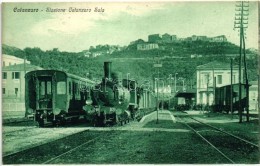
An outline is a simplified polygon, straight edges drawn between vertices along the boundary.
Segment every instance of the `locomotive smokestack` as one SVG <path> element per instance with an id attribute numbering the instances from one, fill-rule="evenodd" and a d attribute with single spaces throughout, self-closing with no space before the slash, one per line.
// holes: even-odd
<path id="1" fill-rule="evenodd" d="M 112 62 L 104 62 L 104 74 L 105 78 L 111 79 L 112 64 Z"/>

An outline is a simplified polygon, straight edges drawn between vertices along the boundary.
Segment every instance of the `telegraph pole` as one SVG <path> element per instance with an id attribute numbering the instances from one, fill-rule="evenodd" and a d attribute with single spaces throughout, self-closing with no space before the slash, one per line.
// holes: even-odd
<path id="1" fill-rule="evenodd" d="M 230 76 L 231 81 L 231 85 L 230 90 L 231 88 L 230 92 L 231 91 L 230 95 L 231 95 L 230 101 L 232 102 L 230 102 L 231 116 L 233 120 L 233 60 L 231 57 L 231 66 L 230 64 L 231 70 L 231 78 Z"/>
<path id="2" fill-rule="evenodd" d="M 156 64 L 155 63 L 153 67 L 156 68 L 157 68 L 157 72 L 158 76 L 156 77 L 158 77 L 156 81 L 157 89 L 157 102 L 156 100 L 157 104 L 157 117 L 156 124 L 160 123 L 159 122 L 158 116 L 159 106 L 159 96 L 158 91 L 159 87 L 158 89 L 159 77 L 159 68 L 163 67 L 161 66 L 163 65 L 159 62 L 159 58 Z"/>
<path id="3" fill-rule="evenodd" d="M 241 76 L 242 55 L 242 51 L 243 49 L 244 57 L 244 65 L 246 65 L 245 58 L 245 46 L 244 29 L 248 28 L 247 27 L 248 21 L 249 2 L 240 1 L 236 6 L 236 10 L 234 27 L 235 29 L 239 29 L 240 35 L 240 40 L 239 59 L 239 123 L 242 123 L 242 110 L 241 101 L 242 97 Z M 248 109 L 248 99 L 246 99 L 246 109 Z M 246 87 L 247 95 L 246 95 L 248 98 L 248 90 L 247 86 L 248 86 L 246 83 Z M 245 66 L 245 73 L 247 73 L 246 68 Z M 247 77 L 247 74 L 244 75 Z M 247 78 L 246 79 L 247 81 Z"/>

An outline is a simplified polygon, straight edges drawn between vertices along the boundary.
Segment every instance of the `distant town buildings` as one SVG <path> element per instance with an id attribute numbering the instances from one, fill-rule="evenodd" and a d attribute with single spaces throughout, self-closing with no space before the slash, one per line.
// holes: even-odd
<path id="1" fill-rule="evenodd" d="M 194 42 L 199 41 L 220 43 L 221 42 L 227 42 L 227 39 L 225 35 L 216 36 L 216 37 L 199 36 L 193 35 L 189 37 L 183 38 L 177 38 L 177 36 L 166 33 L 161 36 L 159 35 L 161 34 L 154 34 L 148 35 L 148 40 L 147 42 L 141 39 L 139 39 L 135 41 L 130 42 L 130 45 L 136 45 L 137 50 L 141 50 L 141 51 L 145 50 L 158 49 L 163 49 L 164 47 L 159 44 L 163 44 L 179 42 Z M 157 46 L 156 44 L 158 44 L 158 48 Z"/>
<path id="2" fill-rule="evenodd" d="M 102 55 L 108 55 L 112 54 L 112 53 L 117 51 L 121 51 L 124 47 L 122 47 L 118 45 L 98 45 L 95 47 L 92 46 L 88 49 L 90 50 L 85 50 L 84 52 L 84 56 L 89 58 L 92 57 L 94 58 Z"/>

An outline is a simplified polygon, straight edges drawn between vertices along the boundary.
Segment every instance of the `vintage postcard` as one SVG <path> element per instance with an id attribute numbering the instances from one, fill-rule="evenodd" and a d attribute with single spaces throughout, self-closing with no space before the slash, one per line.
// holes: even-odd
<path id="1" fill-rule="evenodd" d="M 258 87 L 259 83 L 258 62 L 259 10 L 257 1 L 217 1 L 185 2 L 177 1 L 155 2 L 137 2 L 23 2 L 2 2 L 2 53 L 1 58 L 2 82 L 0 91 L 2 96 L 2 164 L 9 164 L 195 164 L 259 164 L 259 106 Z"/>

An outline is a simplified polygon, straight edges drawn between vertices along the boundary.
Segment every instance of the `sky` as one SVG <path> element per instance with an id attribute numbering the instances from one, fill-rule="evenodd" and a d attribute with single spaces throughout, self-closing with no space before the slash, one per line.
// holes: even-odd
<path id="1" fill-rule="evenodd" d="M 117 45 L 124 46 L 135 40 L 140 39 L 147 41 L 150 34 L 158 34 L 162 35 L 165 33 L 176 35 L 180 38 L 187 37 L 194 35 L 204 35 L 210 37 L 221 35 L 225 35 L 230 42 L 239 45 L 239 34 L 238 30 L 234 30 L 235 8 L 236 2 L 219 2 L 137 2 L 133 3 L 129 2 L 108 2 L 98 3 L 94 2 L 72 3 L 67 2 L 59 3 L 4 3 L 2 7 L 2 43 L 23 49 L 26 47 L 38 47 L 44 50 L 50 50 L 57 47 L 60 51 L 79 52 L 83 50 L 87 50 L 90 46 L 95 46 L 101 44 Z M 258 7 L 256 2 L 250 2 L 248 21 L 248 28 L 246 31 L 246 47 L 258 49 Z M 33 9 L 39 9 L 38 13 L 18 12 L 14 12 L 14 8 Z M 91 12 L 69 12 L 69 7 L 91 9 Z M 66 9 L 66 12 L 46 12 L 47 8 L 58 9 Z M 94 12 L 95 8 L 104 9 L 104 12 Z"/>

